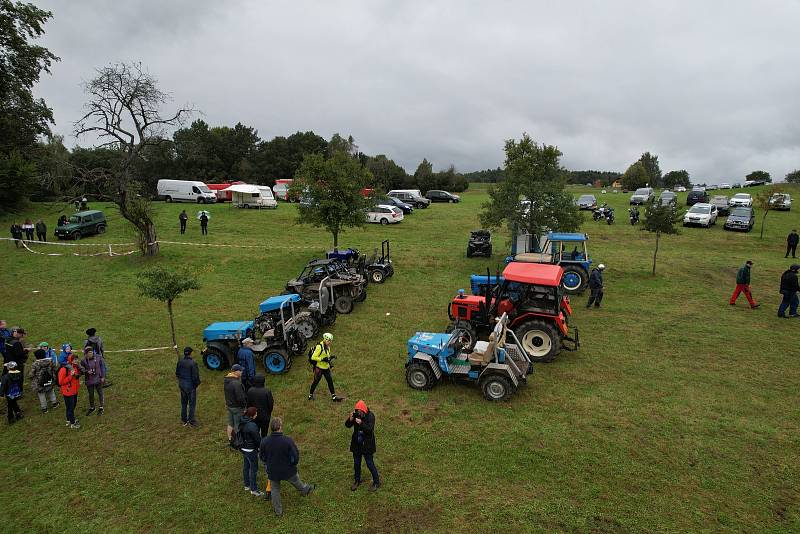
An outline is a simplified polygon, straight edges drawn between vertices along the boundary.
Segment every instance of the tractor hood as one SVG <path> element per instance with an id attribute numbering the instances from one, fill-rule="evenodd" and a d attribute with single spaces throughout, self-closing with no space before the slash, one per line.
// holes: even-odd
<path id="1" fill-rule="evenodd" d="M 421 352 L 435 357 L 439 355 L 441 351 L 446 350 L 450 334 L 440 333 L 417 332 L 413 337 L 408 340 L 408 353 L 411 355 Z"/>
<path id="2" fill-rule="evenodd" d="M 220 322 L 214 323 L 205 328 L 203 332 L 203 338 L 206 342 L 225 339 L 242 339 L 248 336 L 248 331 L 252 331 L 254 322 L 252 321 L 235 321 L 231 322 Z"/>

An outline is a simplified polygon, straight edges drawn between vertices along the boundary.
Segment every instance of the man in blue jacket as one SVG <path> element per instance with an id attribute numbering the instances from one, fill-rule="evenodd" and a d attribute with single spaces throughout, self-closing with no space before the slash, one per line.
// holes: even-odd
<path id="1" fill-rule="evenodd" d="M 184 357 L 177 362 L 176 371 L 175 373 L 177 378 L 181 396 L 181 419 L 184 426 L 198 427 L 198 424 L 195 418 L 196 396 L 196 390 L 200 383 L 199 371 L 197 363 L 193 360 L 191 356 L 193 349 L 188 346 L 184 348 Z"/>
<path id="2" fill-rule="evenodd" d="M 599 308 L 604 294 L 603 290 L 604 286 L 603 277 L 603 272 L 605 268 L 604 264 L 599 264 L 596 268 L 592 269 L 588 283 L 590 290 L 590 296 L 586 308 L 589 309 L 594 303 L 594 307 Z"/>
<path id="3" fill-rule="evenodd" d="M 309 495 L 315 488 L 315 484 L 306 484 L 299 477 L 297 470 L 300 454 L 296 445 L 292 439 L 282 433 L 282 418 L 274 417 L 270 425 L 272 433 L 260 441 L 259 456 L 265 467 L 271 488 L 270 497 L 276 516 L 281 517 L 282 513 L 281 494 L 280 496 L 281 481 L 287 480 L 304 496 Z"/>
<path id="4" fill-rule="evenodd" d="M 242 367 L 243 369 L 241 377 L 242 384 L 244 385 L 245 390 L 248 390 L 252 384 L 252 380 L 255 375 L 255 357 L 252 349 L 253 341 L 250 337 L 243 339 L 242 345 L 239 349 L 237 355 L 238 362 Z"/>

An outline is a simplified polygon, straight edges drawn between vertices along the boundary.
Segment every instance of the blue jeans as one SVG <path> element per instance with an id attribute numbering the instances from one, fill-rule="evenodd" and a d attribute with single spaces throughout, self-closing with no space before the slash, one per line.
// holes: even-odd
<path id="1" fill-rule="evenodd" d="M 197 393 L 196 387 L 186 391 L 180 387 L 181 399 L 181 418 L 182 422 L 195 422 L 195 412 Z M 187 413 L 187 407 L 188 409 L 188 416 Z"/>
<path id="2" fill-rule="evenodd" d="M 378 484 L 380 483 L 379 476 L 372 454 L 363 454 L 359 452 L 353 452 L 354 466 L 354 481 L 361 483 L 361 461 L 363 457 L 371 474 L 373 483 Z"/>
<path id="3" fill-rule="evenodd" d="M 783 317 L 788 306 L 790 315 L 797 315 L 798 305 L 800 301 L 797 292 L 781 291 L 782 296 L 783 294 L 783 299 L 779 306 L 777 314 Z"/>
<path id="4" fill-rule="evenodd" d="M 257 481 L 258 461 L 258 450 L 254 450 L 249 452 L 242 451 L 243 459 L 243 478 L 244 486 L 249 488 L 253 491 L 258 491 Z"/>

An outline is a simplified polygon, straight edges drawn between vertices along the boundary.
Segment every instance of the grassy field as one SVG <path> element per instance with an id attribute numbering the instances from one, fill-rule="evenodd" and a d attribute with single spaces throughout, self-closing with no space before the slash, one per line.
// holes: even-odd
<path id="1" fill-rule="evenodd" d="M 723 232 L 721 219 L 713 229 L 687 229 L 663 239 L 657 277 L 650 276 L 654 236 L 627 225 L 627 194 L 602 195 L 617 209 L 618 224 L 585 223 L 592 258 L 607 264 L 604 308 L 586 311 L 579 296 L 573 323 L 581 329 L 582 349 L 537 366 L 527 385 L 507 404 L 489 404 L 476 388 L 444 383 L 427 393 L 412 391 L 404 381 L 405 342 L 416 330 L 442 331 L 447 323 L 446 304 L 458 288 L 469 288 L 469 274 L 499 267 L 508 245 L 505 233 L 496 234 L 494 259 L 465 259 L 468 231 L 478 227 L 477 215 L 486 191 L 472 190 L 459 205 L 436 205 L 413 214 L 399 225 L 346 232 L 342 242 L 367 250 L 391 238 L 397 273 L 383 285 L 370 285 L 368 299 L 335 324 L 336 384 L 349 401 L 337 406 L 321 395 L 314 404 L 305 400 L 312 373 L 302 360 L 286 375 L 267 378 L 287 430 L 302 450 L 301 476 L 318 487 L 307 500 L 287 489 L 282 520 L 275 519 L 268 503 L 242 493 L 240 455 L 226 448 L 222 374 L 202 369 L 198 405 L 199 430 L 181 427 L 173 352 L 108 354 L 113 387 L 106 390 L 106 416 L 81 417 L 81 430 L 65 430 L 63 412 L 40 415 L 32 393 L 24 398 L 25 421 L 3 430 L 4 454 L 0 475 L 5 487 L 2 509 L 4 531 L 146 531 L 227 532 L 266 529 L 283 532 L 576 532 L 795 531 L 799 530 L 800 432 L 798 321 L 776 319 L 779 276 L 791 262 L 783 259 L 786 233 L 798 224 L 797 211 L 769 214 L 766 235 Z M 201 330 L 212 321 L 253 319 L 260 301 L 281 291 L 308 259 L 321 256 L 331 241 L 323 231 L 295 225 L 295 207 L 283 204 L 275 211 L 236 210 L 227 205 L 211 207 L 210 235 L 204 240 L 193 218 L 186 236 L 179 236 L 177 216 L 183 204 L 157 205 L 159 238 L 170 241 L 263 245 L 268 248 L 234 249 L 164 244 L 160 258 L 46 256 L 30 254 L 2 241 L 2 317 L 29 330 L 29 342 L 81 343 L 85 328 L 95 326 L 110 350 L 170 345 L 165 306 L 137 296 L 135 274 L 152 263 L 196 269 L 203 287 L 175 302 L 179 343 L 201 347 Z M 378 465 L 385 483 L 378 493 L 349 492 L 352 465 L 344 419 L 357 398 L 364 398 L 377 415 Z M 753 291 L 761 309 L 727 305 L 739 265 L 753 258 Z M 87 242 L 129 242 L 134 236 L 110 207 L 108 234 L 87 239 L 78 249 L 88 253 Z M 60 207 L 37 205 L 21 216 L 46 217 L 52 232 Z M 82 388 L 79 403 L 81 416 L 88 401 Z"/>

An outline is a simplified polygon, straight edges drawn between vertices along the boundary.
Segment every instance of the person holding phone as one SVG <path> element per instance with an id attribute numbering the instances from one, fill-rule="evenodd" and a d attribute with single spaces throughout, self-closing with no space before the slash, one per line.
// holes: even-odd
<path id="1" fill-rule="evenodd" d="M 374 455 L 376 451 L 376 442 L 374 433 L 375 427 L 375 415 L 368 408 L 364 400 L 359 400 L 355 405 L 354 409 L 345 422 L 345 427 L 353 429 L 350 445 L 350 450 L 353 455 L 354 465 L 354 481 L 351 487 L 351 491 L 355 491 L 361 483 L 361 462 L 363 457 L 372 477 L 372 483 L 369 490 L 376 491 L 381 485 L 379 474 L 374 462 Z"/>

